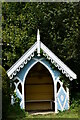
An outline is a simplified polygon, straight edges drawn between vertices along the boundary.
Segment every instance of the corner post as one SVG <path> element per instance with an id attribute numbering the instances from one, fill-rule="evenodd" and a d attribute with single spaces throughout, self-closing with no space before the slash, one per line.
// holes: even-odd
<path id="1" fill-rule="evenodd" d="M 55 113 L 58 113 L 57 108 L 57 81 L 55 81 L 54 84 L 54 88 L 55 100 Z"/>
<path id="2" fill-rule="evenodd" d="M 24 81 L 22 84 L 22 97 L 23 105 L 23 109 L 25 109 L 25 105 L 24 94 Z"/>
<path id="3" fill-rule="evenodd" d="M 68 110 L 70 106 L 69 105 L 69 88 L 67 86 L 66 88 L 68 100 Z"/>
<path id="4" fill-rule="evenodd" d="M 11 101 L 11 105 L 15 104 L 14 103 L 14 97 L 11 93 L 10 95 Z M 10 89 L 12 86 L 12 84 L 10 80 Z"/>
<path id="5" fill-rule="evenodd" d="M 37 51 L 39 57 L 40 55 L 40 37 L 39 28 L 37 31 Z"/>

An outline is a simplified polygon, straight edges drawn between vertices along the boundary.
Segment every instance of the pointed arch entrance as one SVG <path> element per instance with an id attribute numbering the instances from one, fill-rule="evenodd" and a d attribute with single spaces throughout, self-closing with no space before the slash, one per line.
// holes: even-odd
<path id="1" fill-rule="evenodd" d="M 35 64 L 30 70 L 27 76 L 26 77 L 24 87 L 24 96 L 25 106 L 25 110 L 29 111 L 36 110 L 55 110 L 55 107 L 54 100 L 55 102 L 54 98 L 55 100 L 54 91 L 54 83 L 51 75 L 47 68 L 45 66 L 38 62 L 38 63 Z"/>

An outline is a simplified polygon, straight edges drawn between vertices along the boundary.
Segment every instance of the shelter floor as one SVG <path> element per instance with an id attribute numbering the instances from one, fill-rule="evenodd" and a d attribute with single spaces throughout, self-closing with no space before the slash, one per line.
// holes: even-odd
<path id="1" fill-rule="evenodd" d="M 49 111 L 45 110 L 47 111 L 42 110 L 44 111 L 29 111 L 28 113 L 32 115 L 41 115 L 52 114 L 52 113 L 55 114 L 55 112 L 53 111 Z"/>

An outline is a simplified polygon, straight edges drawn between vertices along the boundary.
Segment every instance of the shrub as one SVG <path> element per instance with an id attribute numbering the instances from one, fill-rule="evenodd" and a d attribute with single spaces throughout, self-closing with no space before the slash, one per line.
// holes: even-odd
<path id="1" fill-rule="evenodd" d="M 9 85 L 10 81 L 6 73 L 5 69 L 1 66 L 0 67 L 0 71 L 2 71 L 2 77 L 1 75 L 2 79 L 2 118 L 3 120 L 6 119 L 7 113 L 8 107 L 9 109 L 10 101 L 10 90 L 11 92 L 10 87 L 10 83 Z"/>
<path id="2" fill-rule="evenodd" d="M 22 108 L 21 110 L 19 103 L 15 103 L 15 104 L 9 106 L 9 108 L 7 114 L 8 114 L 7 119 L 11 119 L 9 120 L 14 119 L 15 120 L 16 118 L 20 118 L 18 119 L 25 117 L 25 112 Z"/>
<path id="3" fill-rule="evenodd" d="M 73 108 L 78 107 L 80 106 L 80 93 L 76 93 L 78 94 L 74 94 L 74 96 L 71 101 L 71 109 L 75 109 Z"/>

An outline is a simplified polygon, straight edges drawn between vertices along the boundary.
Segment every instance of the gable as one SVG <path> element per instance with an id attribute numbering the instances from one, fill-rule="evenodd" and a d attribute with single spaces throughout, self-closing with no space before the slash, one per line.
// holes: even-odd
<path id="1" fill-rule="evenodd" d="M 78 78 L 77 77 L 77 75 L 66 65 L 50 50 L 40 41 L 40 36 L 39 31 L 38 29 L 37 36 L 37 42 L 35 42 L 35 43 L 28 51 L 24 53 L 22 57 L 13 65 L 12 66 L 7 72 L 8 75 L 11 80 L 25 65 L 26 63 L 27 65 L 28 61 L 30 61 L 33 56 L 34 58 L 34 54 L 36 50 L 37 52 L 37 56 L 40 56 L 40 49 L 42 49 L 43 53 L 43 55 L 47 58 L 45 59 L 49 59 L 51 62 L 51 63 L 55 65 L 55 67 L 56 67 L 71 80 Z"/>

